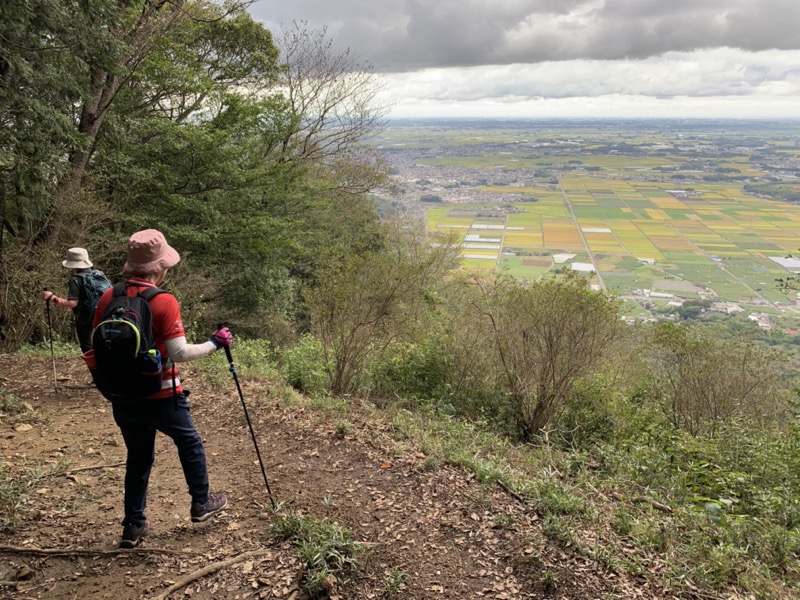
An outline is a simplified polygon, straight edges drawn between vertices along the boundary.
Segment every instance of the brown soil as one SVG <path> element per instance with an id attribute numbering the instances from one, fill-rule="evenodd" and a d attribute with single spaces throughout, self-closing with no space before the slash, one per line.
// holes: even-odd
<path id="1" fill-rule="evenodd" d="M 39 419 L 0 418 L 0 456 L 11 474 L 32 466 L 45 469 L 67 461 L 66 473 L 41 477 L 28 498 L 16 529 L 0 535 L 0 598 L 95 599 L 150 599 L 195 570 L 250 552 L 263 552 L 192 582 L 169 597 L 199 599 L 304 598 L 297 580 L 302 564 L 290 542 L 276 542 L 267 529 L 274 517 L 234 383 L 213 388 L 187 369 L 195 422 L 206 444 L 212 488 L 229 494 L 230 508 L 220 516 L 200 525 L 190 523 L 188 496 L 176 453 L 169 439 L 159 435 L 148 500 L 151 532 L 137 551 L 118 551 L 125 450 L 108 404 L 91 386 L 79 359 L 58 360 L 59 388 L 54 390 L 50 359 L 0 355 L 0 387 L 30 406 Z M 598 564 L 543 544 L 537 514 L 500 488 L 482 486 L 462 471 L 448 467 L 425 470 L 425 455 L 413 449 L 398 451 L 389 425 L 372 422 L 356 411 L 349 413 L 347 428 L 337 427 L 338 420 L 300 405 L 291 406 L 267 395 L 263 382 L 241 382 L 274 495 L 286 511 L 327 518 L 349 528 L 369 551 L 364 569 L 349 582 L 336 582 L 328 596 L 333 599 L 411 598 L 415 599 L 468 598 L 652 598 L 657 595 L 624 578 L 603 572 Z M 391 594 L 386 579 L 402 574 L 403 584 Z"/>
<path id="2" fill-rule="evenodd" d="M 527 266 L 544 267 L 548 267 L 554 264 L 552 259 L 548 257 L 543 257 L 539 258 L 535 257 L 524 257 L 523 260 L 523 265 Z"/>

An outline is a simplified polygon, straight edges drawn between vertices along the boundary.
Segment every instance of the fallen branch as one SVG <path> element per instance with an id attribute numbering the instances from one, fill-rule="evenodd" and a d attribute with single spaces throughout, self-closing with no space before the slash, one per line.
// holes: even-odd
<path id="1" fill-rule="evenodd" d="M 61 475 L 67 476 L 79 472 L 98 469 L 107 468 L 113 468 L 118 467 L 125 466 L 126 462 L 119 462 L 121 463 L 106 464 L 94 465 L 82 467 L 75 468 L 65 472 Z"/>
<path id="2" fill-rule="evenodd" d="M 0 587 L 17 587 L 19 582 L 14 581 L 10 581 L 0 580 Z"/>
<path id="3" fill-rule="evenodd" d="M 248 551 L 231 559 L 208 565 L 189 574 L 172 585 L 159 595 L 154 597 L 152 600 L 165 600 L 174 592 L 205 576 L 215 573 L 230 566 L 244 561 L 250 558 L 271 555 L 271 551 L 267 550 Z"/>
<path id="4" fill-rule="evenodd" d="M 645 503 L 662 512 L 669 513 L 673 513 L 672 507 L 656 501 L 644 495 L 639 495 L 630 499 L 630 502 L 637 503 Z M 612 491 L 610 493 L 611 497 L 620 502 L 627 502 L 628 500 L 619 493 Z M 599 495 L 605 495 L 590 484 L 592 483 L 587 483 L 588 487 L 594 492 Z"/>
<path id="5" fill-rule="evenodd" d="M 171 554 L 176 555 L 193 554 L 187 552 L 158 548 L 110 549 L 112 550 L 80 548 L 64 549 L 28 547 L 21 547 L 0 545 L 0 552 L 9 553 L 66 556 L 98 555 L 117 554 Z"/>
<path id="6" fill-rule="evenodd" d="M 672 507 L 669 506 L 656 501 L 648 497 L 644 496 L 637 496 L 631 499 L 632 502 L 646 503 L 650 505 L 654 508 L 662 512 L 668 513 L 672 513 L 673 511 Z"/>
<path id="7" fill-rule="evenodd" d="M 674 512 L 672 507 L 656 501 L 646 496 L 639 495 L 641 496 L 636 496 L 630 499 L 630 502 L 637 503 L 645 503 L 662 512 L 668 513 L 672 513 Z M 615 492 L 611 492 L 611 496 L 615 499 L 622 502 L 628 501 L 622 496 Z"/>
<path id="8" fill-rule="evenodd" d="M 515 499 L 523 505 L 527 505 L 527 500 L 519 494 L 511 489 L 502 481 L 498 479 L 497 483 L 500 487 Z"/>

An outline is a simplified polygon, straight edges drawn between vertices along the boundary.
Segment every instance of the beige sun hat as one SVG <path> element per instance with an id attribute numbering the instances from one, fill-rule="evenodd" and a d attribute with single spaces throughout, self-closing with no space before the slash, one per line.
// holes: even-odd
<path id="1" fill-rule="evenodd" d="M 130 275 L 146 275 L 165 270 L 172 267 L 180 261 L 180 257 L 177 251 L 168 244 L 164 236 L 160 231 L 153 229 L 148 229 L 134 233 L 128 240 L 128 258 L 123 267 L 123 272 Z"/>
<path id="2" fill-rule="evenodd" d="M 90 268 L 94 265 L 89 259 L 88 252 L 86 249 L 78 247 L 68 249 L 67 254 L 67 260 L 62 261 L 62 265 L 67 268 L 75 269 L 86 268 Z"/>

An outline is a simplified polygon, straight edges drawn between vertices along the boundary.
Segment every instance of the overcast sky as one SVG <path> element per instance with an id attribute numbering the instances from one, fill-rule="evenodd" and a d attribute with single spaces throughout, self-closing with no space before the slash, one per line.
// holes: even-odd
<path id="1" fill-rule="evenodd" d="M 337 46 L 350 48 L 362 61 L 372 64 L 385 82 L 386 93 L 393 106 L 390 116 L 494 116 L 517 117 L 603 116 L 712 117 L 800 117 L 800 0 L 259 0 L 249 11 L 276 35 L 294 21 L 307 21 L 311 28 L 325 27 Z"/>

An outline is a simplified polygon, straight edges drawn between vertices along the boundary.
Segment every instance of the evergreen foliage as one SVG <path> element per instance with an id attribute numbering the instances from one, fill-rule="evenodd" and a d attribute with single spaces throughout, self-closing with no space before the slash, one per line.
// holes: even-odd
<path id="1" fill-rule="evenodd" d="M 349 53 L 337 53 L 324 31 L 314 32 L 299 23 L 283 37 L 280 51 L 270 32 L 246 13 L 247 2 L 218 3 L 207 0 L 178 1 L 46 2 L 35 0 L 13 0 L 0 7 L 4 28 L 0 59 L 0 227 L 0 347 L 11 349 L 41 336 L 40 325 L 24 316 L 37 312 L 34 291 L 60 285 L 59 257 L 67 246 L 88 246 L 96 263 L 117 280 L 124 257 L 124 239 L 138 228 L 160 228 L 186 259 L 179 267 L 188 321 L 210 322 L 224 315 L 244 331 L 286 340 L 302 315 L 297 289 L 311 276 L 326 235 L 346 240 L 353 227 L 376 221 L 376 212 L 361 194 L 384 182 L 383 164 L 359 145 L 382 125 L 383 107 L 376 103 L 377 79 Z"/>

